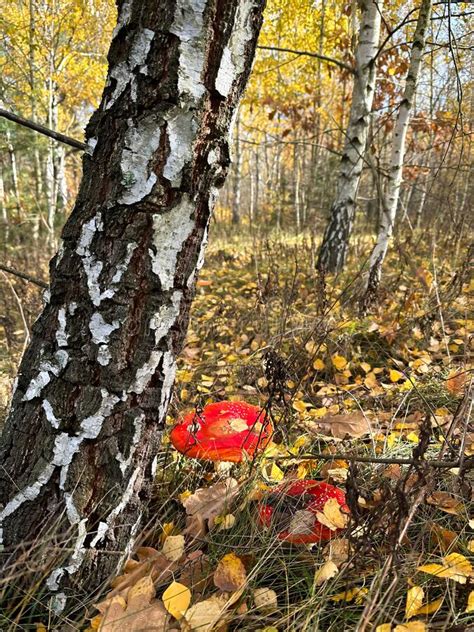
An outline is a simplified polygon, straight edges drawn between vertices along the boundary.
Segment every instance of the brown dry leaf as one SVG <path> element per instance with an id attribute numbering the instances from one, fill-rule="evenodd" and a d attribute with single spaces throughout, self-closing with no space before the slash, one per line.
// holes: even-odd
<path id="1" fill-rule="evenodd" d="M 278 606 L 277 603 L 277 595 L 274 590 L 267 588 L 263 587 L 261 588 L 257 588 L 253 590 L 253 596 L 255 607 L 261 612 L 270 614 L 276 611 Z"/>
<path id="2" fill-rule="evenodd" d="M 233 553 L 229 553 L 221 559 L 214 573 L 214 585 L 225 592 L 233 592 L 241 589 L 245 584 L 247 577 L 245 566 L 240 558 Z"/>
<path id="3" fill-rule="evenodd" d="M 317 587 L 333 577 L 340 571 L 334 562 L 328 559 L 318 570 L 317 568 L 314 579 L 314 583 Z"/>
<path id="4" fill-rule="evenodd" d="M 207 586 L 211 583 L 212 577 L 212 573 L 208 557 L 200 550 L 190 553 L 183 564 L 183 569 L 179 577 L 179 582 L 194 590 L 192 591 L 203 593 Z"/>
<path id="5" fill-rule="evenodd" d="M 315 523 L 315 517 L 314 513 L 306 510 L 297 510 L 291 519 L 288 529 L 289 533 L 293 535 L 304 535 L 311 534 L 313 530 Z"/>
<path id="6" fill-rule="evenodd" d="M 402 474 L 401 467 L 399 464 L 390 464 L 383 470 L 382 475 L 385 478 L 387 478 L 391 480 L 398 480 L 400 479 Z"/>
<path id="7" fill-rule="evenodd" d="M 139 561 L 131 559 L 127 561 L 124 567 L 125 573 L 113 579 L 111 583 L 113 589 L 107 597 L 108 599 L 122 592 L 129 587 L 137 583 L 138 580 L 148 575 L 152 576 L 153 582 L 164 581 L 171 576 L 176 567 L 176 564 L 167 559 L 162 553 L 151 547 L 139 547 L 135 553 Z"/>
<path id="8" fill-rule="evenodd" d="M 417 568 L 418 571 L 424 572 L 435 576 L 439 578 L 446 578 L 462 584 L 466 583 L 468 578 L 473 575 L 473 569 L 471 563 L 463 555 L 456 553 L 452 553 L 441 559 L 442 564 L 428 564 Z"/>
<path id="9" fill-rule="evenodd" d="M 187 610 L 184 616 L 190 630 L 199 630 L 199 632 L 210 632 L 215 629 L 216 624 L 226 623 L 223 616 L 226 606 L 227 599 L 222 596 L 214 596 L 204 601 L 196 603 Z"/>
<path id="10" fill-rule="evenodd" d="M 434 492 L 427 498 L 427 503 L 435 506 L 447 513 L 455 515 L 459 515 L 463 506 L 461 502 L 450 494 L 442 491 Z"/>
<path id="11" fill-rule="evenodd" d="M 370 423 L 363 413 L 358 412 L 347 414 L 326 415 L 316 422 L 306 422 L 305 425 L 311 431 L 331 436 L 337 439 L 345 439 L 347 436 L 353 438 L 358 438 L 371 433 L 372 429 Z"/>
<path id="12" fill-rule="evenodd" d="M 449 374 L 445 384 L 448 391 L 455 395 L 459 395 L 463 393 L 466 384 L 469 380 L 469 371 L 461 371 L 454 369 Z"/>
<path id="13" fill-rule="evenodd" d="M 167 613 L 161 601 L 154 599 L 155 591 L 151 575 L 142 578 L 129 589 L 126 601 L 121 595 L 116 595 L 102 604 L 102 610 L 103 616 L 98 630 L 105 632 L 121 632 L 125 629 L 129 632 L 141 632 L 145 629 L 156 632 L 166 632 Z"/>
<path id="14" fill-rule="evenodd" d="M 203 520 L 208 521 L 208 525 L 211 530 L 214 525 L 215 517 L 227 513 L 225 510 L 229 508 L 231 502 L 237 494 L 239 490 L 239 484 L 234 478 L 229 478 L 224 481 L 219 482 L 207 488 L 201 488 L 182 501 L 188 516 L 200 516 Z"/>
<path id="15" fill-rule="evenodd" d="M 329 541 L 325 548 L 323 552 L 325 559 L 333 561 L 337 566 L 339 566 L 348 560 L 349 554 L 349 540 L 345 538 L 336 538 Z"/>
<path id="16" fill-rule="evenodd" d="M 446 529 L 435 523 L 430 523 L 429 525 L 431 528 L 431 540 L 440 548 L 443 553 L 445 553 L 451 549 L 457 548 L 454 545 L 459 535 L 453 531 Z"/>
<path id="17" fill-rule="evenodd" d="M 319 522 L 332 530 L 335 530 L 346 527 L 349 519 L 348 515 L 343 513 L 339 504 L 335 498 L 331 498 L 325 503 L 323 512 L 317 512 L 316 517 Z"/>
<path id="18" fill-rule="evenodd" d="M 415 585 L 408 590 L 407 594 L 405 612 L 405 618 L 408 620 L 412 618 L 417 614 L 419 609 L 422 605 L 424 597 L 424 589 L 420 586 Z"/>

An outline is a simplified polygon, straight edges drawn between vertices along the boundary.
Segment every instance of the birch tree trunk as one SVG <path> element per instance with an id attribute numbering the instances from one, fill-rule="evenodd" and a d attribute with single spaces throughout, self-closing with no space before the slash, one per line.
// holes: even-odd
<path id="1" fill-rule="evenodd" d="M 373 300 L 380 282 L 382 265 L 386 255 L 390 239 L 393 232 L 400 195 L 407 132 L 409 127 L 413 101 L 415 96 L 425 45 L 427 28 L 430 20 L 432 0 L 422 0 L 419 11 L 411 52 L 409 66 L 402 98 L 399 108 L 393 134 L 391 150 L 387 189 L 383 201 L 381 218 L 376 243 L 371 254 L 365 295 L 362 300 L 362 308 L 366 309 Z"/>
<path id="2" fill-rule="evenodd" d="M 357 192 L 363 167 L 376 80 L 376 67 L 375 58 L 378 50 L 383 0 L 359 0 L 361 15 L 359 40 L 356 53 L 356 65 L 351 108 L 345 143 L 339 171 L 336 197 L 332 205 L 330 219 L 327 225 L 318 257 L 318 268 L 331 272 L 339 272 L 345 264 L 355 212 Z"/>
<path id="3" fill-rule="evenodd" d="M 88 148 L 83 163 L 83 178 L 74 209 L 62 232 L 62 245 L 50 265 L 51 281 L 46 306 L 34 326 L 32 340 L 21 362 L 11 408 L 0 446 L 0 517 L 4 566 L 19 558 L 22 543 L 48 537 L 48 565 L 33 578 L 44 577 L 57 612 L 65 608 L 71 594 L 76 604 L 120 567 L 143 520 L 156 466 L 156 457 L 175 375 L 175 359 L 183 344 L 197 273 L 202 264 L 210 216 L 218 188 L 223 184 L 228 169 L 232 119 L 249 75 L 266 0 L 119 0 L 119 19 L 110 49 L 108 80 L 99 106 L 86 130 Z M 31 585 L 31 565 L 24 565 L 24 581 Z"/>

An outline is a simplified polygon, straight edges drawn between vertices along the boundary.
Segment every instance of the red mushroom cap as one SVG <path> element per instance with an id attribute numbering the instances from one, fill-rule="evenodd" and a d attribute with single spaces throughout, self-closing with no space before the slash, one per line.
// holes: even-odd
<path id="1" fill-rule="evenodd" d="M 172 430 L 170 434 L 171 443 L 180 452 L 190 457 L 215 461 L 241 462 L 246 456 L 253 457 L 255 453 L 263 450 L 271 439 L 273 428 L 270 420 L 262 409 L 243 402 L 222 401 L 206 405 L 200 414 L 195 411 L 188 413 Z"/>
<path id="2" fill-rule="evenodd" d="M 315 513 L 323 511 L 326 503 L 330 498 L 335 498 L 344 512 L 349 513 L 344 491 L 327 483 L 310 480 L 302 480 L 289 484 L 281 485 L 272 491 L 271 498 L 275 499 L 274 502 L 259 503 L 258 509 L 260 522 L 267 527 L 271 526 L 276 514 L 284 513 L 287 523 L 291 517 L 291 507 L 284 507 L 290 499 L 301 499 L 297 508 L 314 514 L 314 523 L 310 533 L 291 533 L 289 529 L 285 527 L 276 535 L 278 539 L 295 544 L 315 543 L 329 540 L 340 533 L 343 529 L 332 530 L 318 521 Z"/>

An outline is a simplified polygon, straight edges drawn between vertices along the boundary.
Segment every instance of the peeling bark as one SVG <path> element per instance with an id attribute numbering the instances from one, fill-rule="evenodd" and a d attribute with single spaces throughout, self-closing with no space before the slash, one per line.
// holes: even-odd
<path id="1" fill-rule="evenodd" d="M 355 76 L 350 115 L 343 154 L 341 160 L 336 196 L 331 209 L 330 219 L 325 231 L 318 257 L 317 268 L 330 272 L 339 272 L 344 267 L 355 214 L 357 192 L 363 167 L 376 80 L 376 65 L 375 60 L 378 50 L 383 0 L 359 0 L 361 19 L 359 39 L 356 54 Z"/>
<path id="2" fill-rule="evenodd" d="M 417 21 L 411 52 L 409 66 L 402 98 L 399 108 L 393 134 L 387 189 L 383 200 L 381 218 L 376 243 L 371 254 L 369 266 L 370 266 L 365 295 L 362 301 L 363 309 L 367 308 L 374 299 L 380 282 L 382 266 L 386 255 L 390 239 L 393 232 L 400 195 L 406 144 L 406 138 L 409 127 L 413 103 L 416 91 L 426 40 L 426 35 L 431 13 L 432 0 L 422 0 Z"/>
<path id="3" fill-rule="evenodd" d="M 51 282 L 47 304 L 33 328 L 33 338 L 20 365 L 16 389 L 0 445 L 0 522 L 4 564 L 18 558 L 21 544 L 50 533 L 49 560 L 58 559 L 47 573 L 46 590 L 52 593 L 56 610 L 67 609 L 69 595 L 91 594 L 111 573 L 115 573 L 131 546 L 145 512 L 175 371 L 175 359 L 183 344 L 197 273 L 202 263 L 210 216 L 218 188 L 223 185 L 229 164 L 230 125 L 250 72 L 265 0 L 122 0 L 119 4 L 119 17 L 109 54 L 109 75 L 102 99 L 86 130 L 88 149 L 84 158 L 84 175 L 74 209 L 62 232 L 62 245 L 50 265 Z M 25 582 L 32 583 L 25 567 Z"/>

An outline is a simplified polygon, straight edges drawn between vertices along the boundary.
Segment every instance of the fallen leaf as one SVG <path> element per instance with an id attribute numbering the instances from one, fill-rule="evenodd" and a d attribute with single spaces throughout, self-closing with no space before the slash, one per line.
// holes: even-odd
<path id="1" fill-rule="evenodd" d="M 214 585 L 225 592 L 233 592 L 239 590 L 245 584 L 247 576 L 245 567 L 241 559 L 233 553 L 229 553 L 220 560 L 214 574 Z"/>
<path id="2" fill-rule="evenodd" d="M 297 510 L 292 517 L 288 529 L 289 533 L 293 535 L 304 535 L 311 534 L 313 530 L 315 523 L 315 517 L 314 513 L 306 510 Z"/>
<path id="3" fill-rule="evenodd" d="M 442 491 L 434 492 L 427 498 L 427 503 L 433 505 L 437 507 L 446 513 L 454 515 L 459 515 L 462 508 L 462 503 L 457 499 L 450 494 Z"/>
<path id="4" fill-rule="evenodd" d="M 188 587 L 180 583 L 173 581 L 163 593 L 162 598 L 165 609 L 177 620 L 181 619 L 191 603 L 191 592 Z"/>
<path id="5" fill-rule="evenodd" d="M 446 381 L 445 384 L 448 391 L 455 395 L 459 395 L 463 393 L 465 386 L 469 379 L 469 371 L 460 371 L 455 369 L 450 372 Z"/>
<path id="6" fill-rule="evenodd" d="M 344 528 L 347 526 L 349 517 L 341 511 L 341 508 L 336 498 L 331 498 L 325 503 L 323 512 L 317 512 L 316 517 L 319 522 L 334 531 L 338 529 Z"/>
<path id="7" fill-rule="evenodd" d="M 468 600 L 467 605 L 465 611 L 465 613 L 469 613 L 474 611 L 474 590 L 471 590 L 468 596 Z"/>
<path id="8" fill-rule="evenodd" d="M 278 482 L 284 479 L 284 474 L 282 470 L 273 462 L 269 463 L 264 463 L 262 466 L 261 471 L 264 479 L 268 482 Z"/>
<path id="9" fill-rule="evenodd" d="M 175 568 L 175 564 L 165 557 L 162 553 L 151 547 L 139 547 L 135 553 L 139 561 L 131 559 L 126 562 L 123 574 L 113 579 L 111 583 L 113 589 L 107 598 L 109 598 L 123 591 L 130 586 L 136 584 L 138 580 L 148 575 L 150 575 L 154 582 L 165 581 L 167 578 L 172 576 L 172 573 Z"/>
<path id="10" fill-rule="evenodd" d="M 425 615 L 435 613 L 441 606 L 445 598 L 441 597 L 418 608 L 416 615 Z"/>
<path id="11" fill-rule="evenodd" d="M 389 623 L 383 623 L 385 624 L 381 624 L 376 627 L 375 632 L 391 632 L 392 628 L 391 624 Z"/>
<path id="12" fill-rule="evenodd" d="M 442 559 L 442 564 L 428 564 L 417 568 L 418 571 L 424 572 L 442 578 L 452 579 L 454 581 L 463 584 L 467 583 L 467 578 L 471 576 L 473 571 L 471 563 L 463 555 L 456 553 L 452 553 Z"/>
<path id="13" fill-rule="evenodd" d="M 331 359 L 333 366 L 337 369 L 335 370 L 341 371 L 346 367 L 347 363 L 347 359 L 343 356 L 336 354 L 334 354 Z"/>
<path id="14" fill-rule="evenodd" d="M 413 621 L 405 624 L 397 625 L 394 630 L 394 632 L 426 632 L 427 628 L 425 623 L 420 621 Z"/>
<path id="15" fill-rule="evenodd" d="M 372 432 L 371 424 L 362 412 L 353 412 L 355 413 L 333 415 L 329 414 L 324 416 L 317 422 L 313 422 L 318 429 L 318 432 L 332 436 L 338 439 L 345 439 L 346 437 L 359 438 Z"/>
<path id="16" fill-rule="evenodd" d="M 416 616 L 418 610 L 422 605 L 424 597 L 424 589 L 420 586 L 412 586 L 407 592 L 406 604 L 405 611 L 405 618 L 408 620 Z"/>
<path id="17" fill-rule="evenodd" d="M 199 630 L 199 632 L 211 632 L 216 624 L 221 621 L 226 605 L 226 599 L 221 596 L 212 596 L 212 597 L 204 601 L 196 603 L 187 610 L 184 617 L 191 630 Z"/>
<path id="18" fill-rule="evenodd" d="M 126 601 L 121 595 L 116 595 L 102 603 L 102 611 L 103 616 L 98 630 L 106 632 L 123 632 L 126 626 L 127 632 L 141 632 L 146 629 L 155 632 L 165 632 L 166 628 L 167 613 L 161 601 L 154 599 L 155 589 L 150 575 L 141 579 L 129 589 Z"/>
<path id="19" fill-rule="evenodd" d="M 207 488 L 201 488 L 183 500 L 182 502 L 188 516 L 195 516 L 199 515 L 203 520 L 207 521 L 210 529 L 214 526 L 215 517 L 227 512 L 223 511 L 229 507 L 232 501 L 239 491 L 239 485 L 234 478 L 229 478 L 224 481 L 216 483 Z"/>
<path id="20" fill-rule="evenodd" d="M 254 589 L 252 594 L 254 602 L 256 608 L 262 612 L 266 613 L 270 613 L 274 612 L 277 608 L 277 595 L 275 591 L 268 588 L 263 587 Z"/>
<path id="21" fill-rule="evenodd" d="M 349 554 L 349 540 L 345 538 L 334 538 L 327 544 L 323 552 L 326 559 L 334 562 L 338 566 L 339 566 L 348 560 Z"/>
<path id="22" fill-rule="evenodd" d="M 364 597 L 368 594 L 369 590 L 366 588 L 360 587 L 355 587 L 346 591 L 338 593 L 330 597 L 331 600 L 336 602 L 343 601 L 349 602 L 354 601 L 358 604 L 363 603 Z"/>
<path id="23" fill-rule="evenodd" d="M 404 379 L 404 375 L 400 371 L 393 369 L 392 368 L 389 372 L 389 378 L 392 383 L 398 382 L 399 380 Z"/>
<path id="24" fill-rule="evenodd" d="M 340 571 L 334 562 L 328 559 L 318 570 L 317 568 L 314 579 L 314 583 L 317 587 L 333 577 Z"/>
<path id="25" fill-rule="evenodd" d="M 185 543 L 185 539 L 183 535 L 177 535 L 175 536 L 168 536 L 165 541 L 163 545 L 162 552 L 165 557 L 172 562 L 177 562 L 182 557 L 184 553 Z"/>

